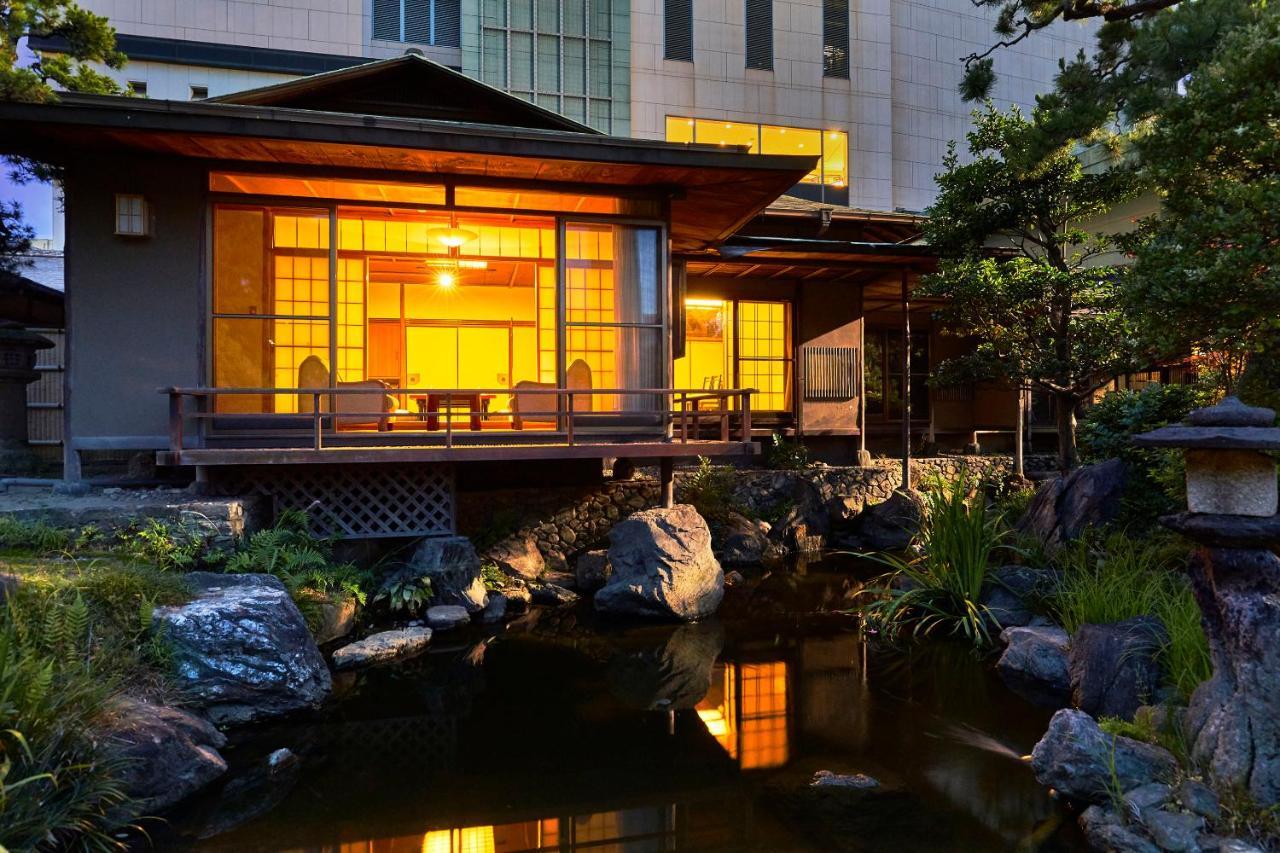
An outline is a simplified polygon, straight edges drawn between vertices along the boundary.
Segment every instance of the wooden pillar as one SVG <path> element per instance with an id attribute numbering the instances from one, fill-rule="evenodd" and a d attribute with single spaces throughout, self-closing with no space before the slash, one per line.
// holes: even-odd
<path id="1" fill-rule="evenodd" d="M 911 360 L 909 281 L 905 269 L 901 274 L 902 342 L 902 380 L 901 385 L 902 407 L 902 489 L 910 489 L 912 484 L 910 467 L 911 457 L 911 432 L 910 428 L 911 412 L 911 378 L 910 374 Z"/>
<path id="2" fill-rule="evenodd" d="M 1019 476 L 1024 476 L 1024 445 L 1025 437 L 1024 433 L 1026 390 L 1020 381 L 1017 387 L 1017 399 L 1015 433 L 1015 446 L 1014 473 Z"/>
<path id="3" fill-rule="evenodd" d="M 859 290 L 859 334 L 857 372 L 858 408 L 857 415 L 858 435 L 857 464 L 864 467 L 871 465 L 871 458 L 866 446 L 867 420 L 865 380 L 865 363 L 866 341 L 865 328 L 867 319 L 865 309 L 865 284 Z"/>
<path id="4" fill-rule="evenodd" d="M 669 457 L 661 457 L 660 462 L 660 494 L 661 506 L 668 509 L 674 506 L 674 482 L 673 459 Z"/>

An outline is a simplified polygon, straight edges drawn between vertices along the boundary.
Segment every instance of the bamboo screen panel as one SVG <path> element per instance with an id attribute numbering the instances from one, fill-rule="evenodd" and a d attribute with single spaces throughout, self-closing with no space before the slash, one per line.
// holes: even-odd
<path id="1" fill-rule="evenodd" d="M 848 400 L 857 396 L 857 375 L 858 349 L 854 347 L 824 346 L 807 346 L 802 349 L 805 384 L 804 399 L 809 400 Z"/>

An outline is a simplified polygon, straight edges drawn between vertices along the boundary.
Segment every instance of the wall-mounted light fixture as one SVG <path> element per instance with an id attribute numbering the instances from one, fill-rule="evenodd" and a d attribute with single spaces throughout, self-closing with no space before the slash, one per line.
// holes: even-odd
<path id="1" fill-rule="evenodd" d="M 114 233 L 121 236 L 140 237 L 149 236 L 151 232 L 149 206 L 144 196 L 128 194 L 115 194 L 115 228 Z"/>

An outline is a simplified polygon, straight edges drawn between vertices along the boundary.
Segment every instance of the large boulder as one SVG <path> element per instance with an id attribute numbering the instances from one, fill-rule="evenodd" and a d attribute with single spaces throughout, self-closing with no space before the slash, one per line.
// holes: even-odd
<path id="1" fill-rule="evenodd" d="M 508 574 L 530 580 L 536 580 L 546 571 L 546 562 L 538 546 L 536 537 L 531 534 L 511 536 L 488 549 L 484 555 L 484 559 L 492 562 Z"/>
<path id="2" fill-rule="evenodd" d="M 986 613 L 989 619 L 1001 629 L 1026 626 L 1036 617 L 1031 602 L 1048 589 L 1049 572 L 1025 566 L 1011 565 L 994 569 L 988 573 L 988 581 L 979 603 L 987 608 Z"/>
<path id="3" fill-rule="evenodd" d="M 124 792 L 151 813 L 162 811 L 200 790 L 226 772 L 228 766 L 218 751 L 226 744 L 226 737 L 206 720 L 180 709 L 146 702 L 126 696 L 113 701 L 100 735 L 115 757 L 123 759 L 119 781 Z"/>
<path id="4" fill-rule="evenodd" d="M 902 551 L 908 548 L 919 531 L 925 505 L 923 497 L 917 491 L 897 489 L 887 500 L 866 508 L 854 521 L 852 527 L 852 538 L 859 548 L 869 551 Z"/>
<path id="5" fill-rule="evenodd" d="M 1200 766 L 1205 766 L 1219 789 L 1242 788 L 1260 805 L 1274 805 L 1280 800 L 1280 663 L 1280 556 L 1261 550 L 1216 548 L 1199 550 L 1192 559 L 1191 572 L 1194 589 L 1203 614 L 1213 662 L 1213 676 L 1194 691 L 1186 717 L 1186 731 L 1192 745 L 1192 759 Z"/>
<path id="6" fill-rule="evenodd" d="M 1139 707 L 1151 703 L 1160 685 L 1163 670 L 1158 657 L 1161 648 L 1167 641 L 1167 634 L 1159 620 L 1149 616 L 1138 616 L 1117 623 L 1081 625 L 1071 640 L 1069 662 L 1073 706 L 1096 717 L 1117 717 L 1130 720 Z"/>
<path id="7" fill-rule="evenodd" d="M 1063 708 L 1069 704 L 1071 696 L 1068 663 L 1069 638 L 1065 630 L 1059 627 L 1017 627 L 1006 629 L 1002 636 L 1008 645 L 996 664 L 997 671 L 1006 685 L 1015 693 L 1033 703 L 1047 708 Z"/>
<path id="8" fill-rule="evenodd" d="M 302 616 L 282 583 L 274 576 L 263 574 L 220 574 L 195 571 L 185 576 L 195 598 L 183 605 L 155 608 L 152 622 L 171 648 L 177 684 L 200 710 L 214 723 L 242 723 L 317 707 L 331 692 L 330 672 Z"/>
<path id="9" fill-rule="evenodd" d="M 692 505 L 679 504 L 671 508 L 659 508 L 640 511 L 619 522 L 611 531 L 608 557 L 612 572 L 607 584 L 595 593 L 595 608 L 602 613 L 692 621 L 715 613 L 723 596 L 724 578 L 722 568 L 712 552 L 710 531 L 705 521 Z"/>
<path id="10" fill-rule="evenodd" d="M 1032 751 L 1032 768 L 1039 782 L 1074 800 L 1104 806 L 1112 803 L 1112 795 L 1120 796 L 1142 785 L 1170 780 L 1178 769 L 1178 762 L 1167 750 L 1129 738 L 1105 734 L 1089 714 L 1073 709 L 1061 709 L 1053 715 L 1046 733 Z"/>
<path id="11" fill-rule="evenodd" d="M 384 584 L 384 589 L 411 579 L 424 578 L 430 580 L 432 593 L 430 605 L 455 605 L 464 607 L 471 613 L 482 611 L 487 603 L 487 593 L 481 578 L 481 561 L 471 541 L 463 536 L 435 537 L 423 539 L 406 565 L 390 577 Z"/>
<path id="12" fill-rule="evenodd" d="M 612 693 L 628 706 L 648 710 L 669 710 L 692 709 L 705 697 L 712 683 L 714 665 L 722 650 L 724 639 L 723 629 L 715 621 L 679 626 L 660 645 L 617 654 L 609 662 L 607 678 Z"/>
<path id="13" fill-rule="evenodd" d="M 1125 463 L 1118 459 L 1110 459 L 1104 462 L 1076 469 L 1064 478 L 1060 477 L 1046 483 L 1041 487 L 1017 526 L 1020 532 L 1034 534 L 1047 548 L 1052 549 L 1077 538 L 1088 528 L 1102 526 L 1115 519 L 1119 512 L 1127 478 Z"/>
<path id="14" fill-rule="evenodd" d="M 730 512 L 723 520 L 717 523 L 713 537 L 715 554 L 723 565 L 752 565 L 778 558 L 782 553 L 782 547 L 769 538 L 770 527 L 766 523 L 752 520 L 736 512 Z"/>

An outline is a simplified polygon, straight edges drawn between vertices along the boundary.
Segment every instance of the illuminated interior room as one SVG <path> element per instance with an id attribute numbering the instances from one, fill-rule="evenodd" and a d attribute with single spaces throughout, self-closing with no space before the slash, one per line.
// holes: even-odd
<path id="1" fill-rule="evenodd" d="M 452 187 L 453 206 L 446 206 L 446 187 L 212 173 L 210 185 L 219 200 L 213 208 L 213 379 L 220 388 L 368 389 L 368 393 L 320 395 L 306 392 L 220 396 L 218 412 L 301 414 L 332 410 L 339 430 L 534 430 L 555 428 L 562 398 L 537 389 L 574 389 L 573 412 L 633 414 L 657 408 L 658 399 L 596 390 L 665 387 L 663 227 L 635 224 L 635 215 L 650 212 L 651 203 L 603 197 Z M 624 212 L 632 215 L 624 225 L 601 217 Z"/>

